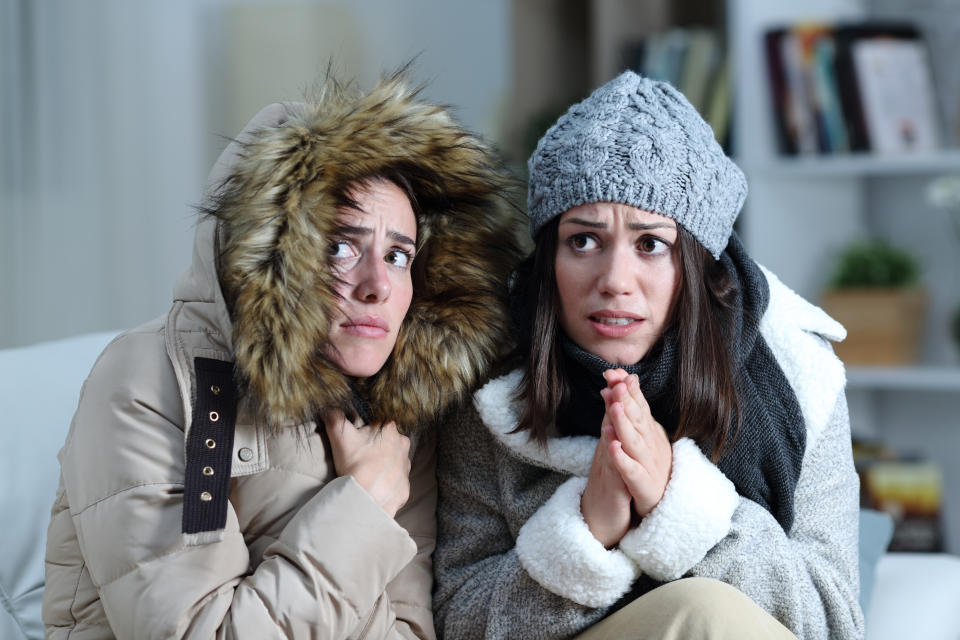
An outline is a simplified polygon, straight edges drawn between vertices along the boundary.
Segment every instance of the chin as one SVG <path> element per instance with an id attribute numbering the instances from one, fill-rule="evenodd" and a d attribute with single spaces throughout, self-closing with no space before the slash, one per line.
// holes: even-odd
<path id="1" fill-rule="evenodd" d="M 640 362 L 646 354 L 646 350 L 631 348 L 618 348 L 607 345 L 601 345 L 596 350 L 587 348 L 585 350 L 611 364 L 618 366 L 629 366 Z"/>
<path id="2" fill-rule="evenodd" d="M 385 363 L 385 360 L 378 360 L 375 362 L 370 363 L 358 362 L 353 362 L 351 366 L 340 366 L 343 373 L 351 377 L 364 378 L 372 376 L 379 372 Z"/>
<path id="3" fill-rule="evenodd" d="M 372 376 L 379 372 L 383 367 L 390 354 L 378 354 L 352 353 L 347 352 L 339 357 L 334 356 L 333 360 L 339 370 L 347 376 L 358 378 L 364 378 Z"/>

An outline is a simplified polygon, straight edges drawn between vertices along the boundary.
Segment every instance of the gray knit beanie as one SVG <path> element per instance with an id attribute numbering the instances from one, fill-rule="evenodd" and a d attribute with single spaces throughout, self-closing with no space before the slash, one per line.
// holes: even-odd
<path id="1" fill-rule="evenodd" d="M 572 107 L 545 133 L 528 162 L 530 180 L 528 198 L 531 234 L 535 237 L 544 224 L 573 207 L 586 203 L 609 202 L 626 204 L 671 217 L 691 233 L 717 259 L 726 246 L 748 190 L 744 174 L 723 152 L 711 129 L 681 93 L 665 82 L 654 81 L 627 70 Z"/>

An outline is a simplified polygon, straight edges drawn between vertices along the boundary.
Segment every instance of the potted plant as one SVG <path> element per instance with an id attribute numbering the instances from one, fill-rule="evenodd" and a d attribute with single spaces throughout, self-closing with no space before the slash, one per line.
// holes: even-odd
<path id="1" fill-rule="evenodd" d="M 926 294 L 919 282 L 920 267 L 913 256 L 879 239 L 852 243 L 840 255 L 831 277 L 829 288 L 823 297 L 824 309 L 847 328 L 847 339 L 835 346 L 838 355 L 846 364 L 869 365 L 905 365 L 915 361 L 919 350 L 926 304 Z"/>

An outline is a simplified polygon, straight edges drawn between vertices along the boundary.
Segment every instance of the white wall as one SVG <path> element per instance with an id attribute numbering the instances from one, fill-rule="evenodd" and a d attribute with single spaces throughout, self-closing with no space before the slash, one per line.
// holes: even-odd
<path id="1" fill-rule="evenodd" d="M 256 110 L 271 100 L 301 98 L 333 59 L 338 76 L 357 78 L 361 86 L 369 88 L 381 71 L 394 69 L 414 57 L 413 79 L 428 83 L 427 98 L 454 105 L 463 123 L 497 143 L 502 128 L 509 85 L 509 8 L 507 0 L 353 0 L 298 2 L 211 0 L 89 0 L 80 4 L 71 0 L 0 0 L 0 66 L 6 86 L 0 93 L 0 347 L 21 345 L 88 331 L 129 327 L 165 312 L 174 283 L 189 261 L 195 212 L 208 168 L 226 142 Z"/>

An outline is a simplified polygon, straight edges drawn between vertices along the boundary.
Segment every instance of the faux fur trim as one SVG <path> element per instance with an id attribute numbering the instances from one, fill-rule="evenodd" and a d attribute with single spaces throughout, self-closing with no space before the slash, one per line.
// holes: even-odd
<path id="1" fill-rule="evenodd" d="M 587 476 L 591 465 L 597 439 L 589 436 L 576 436 L 561 438 L 549 438 L 545 446 L 529 438 L 528 432 L 513 432 L 519 421 L 518 404 L 513 398 L 513 393 L 519 386 L 523 371 L 515 370 L 505 375 L 491 380 L 474 394 L 474 404 L 483 422 L 494 436 L 516 456 L 538 466 L 577 476 Z"/>
<path id="2" fill-rule="evenodd" d="M 279 124 L 244 132 L 239 140 L 240 151 L 223 184 L 217 187 L 205 209 L 221 222 L 223 242 L 218 273 L 232 318 L 232 342 L 243 391 L 255 410 L 271 424 L 309 420 L 321 407 L 350 406 L 350 381 L 324 355 L 330 321 L 337 309 L 334 275 L 324 263 L 342 197 L 352 184 L 385 170 L 396 170 L 410 178 L 418 203 L 418 254 L 414 264 L 414 297 L 393 354 L 378 374 L 363 383 L 375 420 L 394 420 L 408 432 L 435 419 L 445 408 L 468 392 L 508 342 L 509 321 L 504 302 L 507 278 L 521 256 L 519 240 L 523 214 L 504 200 L 511 184 L 485 144 L 454 122 L 444 108 L 421 101 L 399 74 L 385 79 L 366 95 L 330 80 L 314 103 L 282 105 L 286 115 Z"/>
<path id="3" fill-rule="evenodd" d="M 673 460 L 670 478 L 663 496 L 657 506 L 632 530 L 621 539 L 618 547 L 636 562 L 642 572 L 660 581 L 674 580 L 680 577 L 705 557 L 708 551 L 727 535 L 739 498 L 733 483 L 713 464 L 705 457 L 697 445 L 688 438 L 682 438 L 673 444 Z"/>
<path id="4" fill-rule="evenodd" d="M 798 399 L 807 430 L 807 448 L 811 447 L 823 432 L 830 419 L 839 394 L 843 392 L 846 382 L 844 365 L 835 355 L 826 340 L 841 341 L 846 337 L 846 330 L 822 310 L 804 299 L 785 285 L 770 271 L 761 267 L 769 284 L 770 302 L 760 324 L 761 332 L 771 349 Z"/>
<path id="5" fill-rule="evenodd" d="M 580 502 L 587 478 L 573 477 L 557 488 L 553 496 L 538 509 L 521 528 L 516 539 L 516 550 L 522 566 L 535 581 L 551 592 L 588 607 L 611 606 L 627 592 L 638 575 L 637 567 L 626 555 L 617 549 L 607 550 L 591 533 L 580 512 Z"/>

